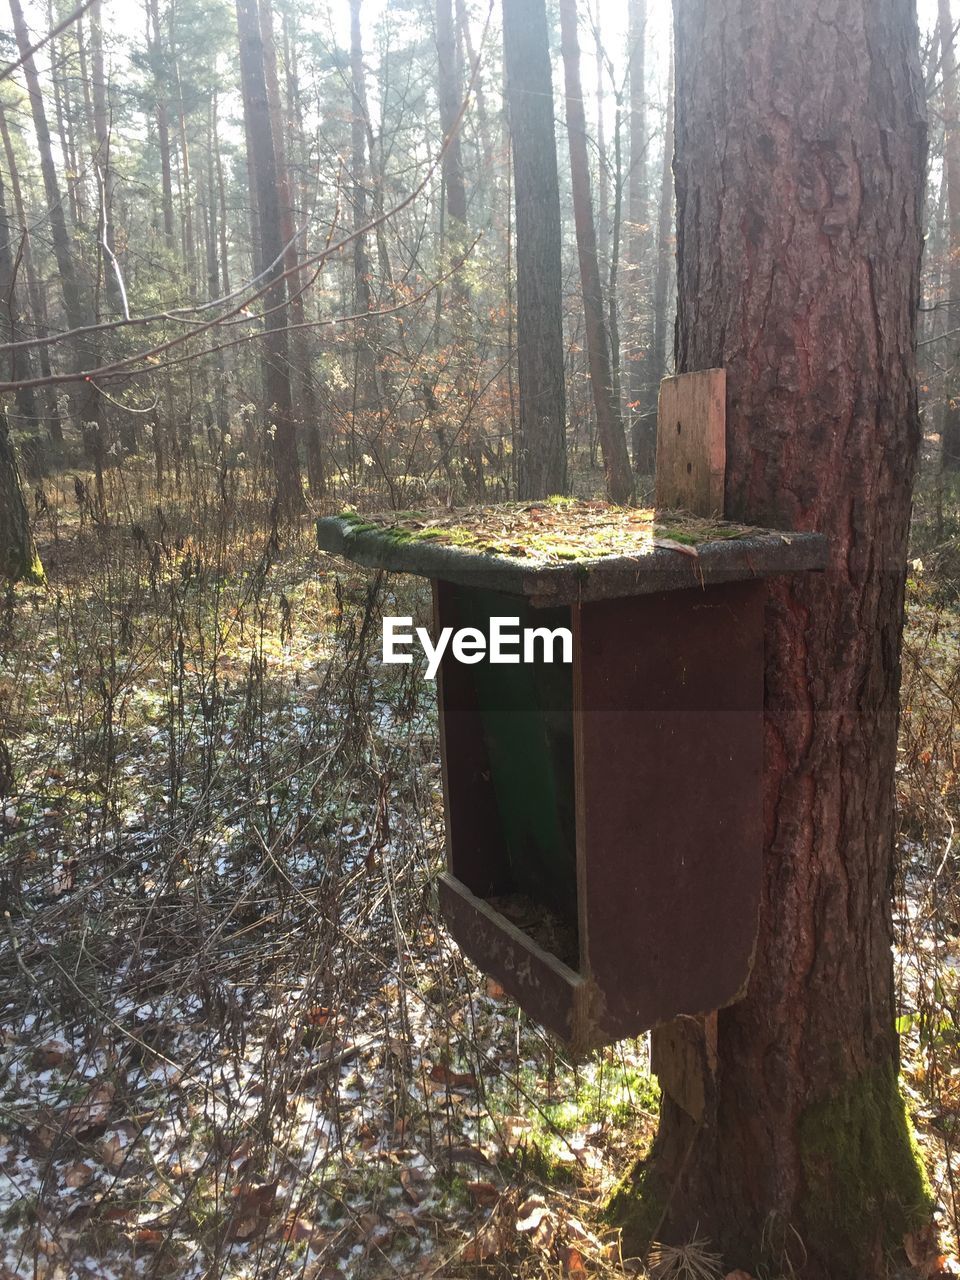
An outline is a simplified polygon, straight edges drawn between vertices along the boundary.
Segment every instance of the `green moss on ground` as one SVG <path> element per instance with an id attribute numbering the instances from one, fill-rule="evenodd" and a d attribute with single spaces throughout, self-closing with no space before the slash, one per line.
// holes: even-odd
<path id="1" fill-rule="evenodd" d="M 800 1147 L 806 1189 L 802 1208 L 806 1235 L 828 1243 L 838 1259 L 838 1274 L 848 1274 L 878 1247 L 886 1254 L 900 1254 L 905 1236 L 929 1223 L 935 1201 L 893 1066 L 868 1071 L 836 1096 L 808 1109 L 801 1122 Z"/>

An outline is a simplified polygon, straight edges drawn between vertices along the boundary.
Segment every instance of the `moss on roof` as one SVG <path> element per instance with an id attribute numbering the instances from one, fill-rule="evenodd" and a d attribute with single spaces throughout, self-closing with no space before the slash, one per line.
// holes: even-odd
<path id="1" fill-rule="evenodd" d="M 612 556 L 641 556 L 660 546 L 695 556 L 700 544 L 751 537 L 767 537 L 781 541 L 789 536 L 716 519 L 704 519 L 684 513 L 616 506 L 605 502 L 556 497 L 548 500 L 465 507 L 445 512 L 397 512 L 363 516 L 349 509 L 338 516 L 353 534 L 374 532 L 398 545 L 427 541 L 444 546 L 525 560 L 531 567 Z"/>

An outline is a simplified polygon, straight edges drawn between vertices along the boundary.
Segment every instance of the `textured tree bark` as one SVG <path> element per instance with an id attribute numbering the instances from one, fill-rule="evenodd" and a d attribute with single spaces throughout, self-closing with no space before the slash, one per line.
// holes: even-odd
<path id="1" fill-rule="evenodd" d="M 169 132 L 169 110 L 167 96 L 167 80 L 161 32 L 158 0 L 147 0 L 149 31 L 148 56 L 150 61 L 156 97 L 155 111 L 161 168 L 161 206 L 165 241 L 168 249 L 172 252 L 174 248 L 174 231 L 172 177 Z"/>
<path id="2" fill-rule="evenodd" d="M 22 491 L 16 456 L 5 416 L 0 412 L 0 578 L 11 582 L 26 581 L 39 583 L 44 580 L 43 569 L 32 538 L 27 510 Z"/>
<path id="3" fill-rule="evenodd" d="M 34 332 L 36 337 L 42 339 L 48 336 L 46 309 L 34 266 L 30 234 L 24 206 L 18 167 L 2 102 L 0 102 L 0 132 L 13 200 L 13 213 L 21 246 L 22 260 Z M 50 387 L 42 397 L 50 438 L 57 445 L 63 444 L 63 431 L 55 387 Z M 42 345 L 38 350 L 38 362 L 41 376 L 49 379 L 51 372 L 48 347 Z"/>
<path id="4" fill-rule="evenodd" d="M 290 375 L 294 417 L 306 443 L 308 477 L 312 496 L 319 497 L 326 491 L 326 481 L 320 436 L 318 407 L 313 375 L 300 268 L 294 206 L 284 140 L 284 123 L 280 92 L 271 0 L 260 0 L 261 35 L 263 40 L 265 77 L 274 144 L 280 218 L 280 233 L 284 248 L 284 268 L 288 272 L 287 281 L 290 319 L 294 327 L 287 335 L 293 358 Z"/>
<path id="5" fill-rule="evenodd" d="M 674 97 L 671 40 L 670 59 L 671 70 L 668 86 L 658 219 L 657 251 L 654 287 L 654 323 L 649 376 L 646 385 L 644 415 L 647 420 L 656 424 L 660 382 L 666 374 L 666 343 L 668 328 L 672 327 L 667 312 L 667 306 L 674 261 L 671 251 L 671 240 L 673 228 L 673 180 L 672 165 L 674 146 Z"/>
<path id="6" fill-rule="evenodd" d="M 503 0 L 503 42 L 516 209 L 515 239 L 517 272 L 517 347 L 520 413 L 517 494 L 519 498 L 541 498 L 566 490 L 564 355 L 562 324 L 561 232 L 552 85 L 545 0 Z"/>
<path id="7" fill-rule="evenodd" d="M 634 469 L 642 475 L 652 474 L 655 462 L 656 420 L 643 416 L 644 392 L 650 373 L 643 358 L 645 337 L 642 319 L 644 230 L 647 217 L 647 153 L 648 145 L 646 111 L 645 58 L 647 0 L 630 0 L 629 11 L 630 62 L 629 67 L 629 156 L 628 203 L 629 234 L 627 245 L 629 268 L 626 282 L 631 321 L 629 374 L 630 430 Z"/>
<path id="8" fill-rule="evenodd" d="M 575 0 L 560 0 L 561 37 L 566 89 L 566 108 L 574 215 L 584 310 L 588 362 L 608 496 L 615 503 L 629 503 L 633 497 L 633 478 L 619 406 L 614 390 L 601 284 L 590 186 Z"/>
<path id="9" fill-rule="evenodd" d="M 944 138 L 943 155 L 949 229 L 949 254 L 947 331 L 960 327 L 960 97 L 958 93 L 957 68 L 950 0 L 938 0 L 938 15 L 941 49 Z M 957 367 L 960 362 L 960 344 L 952 340 L 948 347 L 948 373 L 944 387 L 944 403 L 941 424 L 941 458 L 944 471 L 960 471 L 960 378 Z"/>
<path id="10" fill-rule="evenodd" d="M 920 438 L 914 369 L 926 128 L 915 13 L 903 0 L 679 0 L 676 9 L 676 158 L 679 293 L 677 370 L 727 369 L 726 515 L 732 519 L 826 533 L 832 546 L 829 571 L 770 583 L 767 599 L 765 773 L 766 853 L 757 950 L 745 999 L 718 1013 L 715 1064 L 699 1124 L 666 1096 L 651 1174 L 665 1199 L 662 1236 L 710 1235 L 730 1265 L 819 1280 L 879 1279 L 928 1211 L 928 1196 L 898 1092 L 891 917 L 894 833 L 894 782 L 903 588 L 912 477 Z"/>
<path id="11" fill-rule="evenodd" d="M 30 51 L 31 41 L 20 0 L 10 0 L 11 15 L 31 107 L 31 113 L 38 146 L 51 235 L 68 327 L 76 330 L 88 320 L 90 312 L 75 264 L 63 209 L 44 103 L 35 61 Z M 83 381 L 75 397 L 77 420 L 95 466 L 97 481 L 97 502 L 101 519 L 105 514 L 103 475 L 105 448 L 103 436 L 101 397 L 95 383 Z M 82 370 L 90 353 L 80 337 L 73 341 L 75 369 Z"/>
<path id="12" fill-rule="evenodd" d="M 461 92 L 458 77 L 452 0 L 436 0 L 436 34 L 438 57 L 438 92 L 441 128 L 445 138 L 450 136 L 456 124 L 461 104 Z M 442 159 L 442 170 L 447 213 L 463 229 L 467 224 L 467 205 L 460 135 L 458 130 L 449 141 Z"/>
<path id="13" fill-rule="evenodd" d="M 273 461 L 279 499 L 289 513 L 301 511 L 303 502 L 295 427 L 292 412 L 287 335 L 287 304 L 283 268 L 277 171 L 264 69 L 264 55 L 257 0 L 236 0 L 245 122 L 256 186 L 257 206 L 259 210 L 262 261 L 271 285 L 264 295 L 264 381 L 266 393 L 265 415 L 272 438 Z"/>
<path id="14" fill-rule="evenodd" d="M 123 306 L 119 263 L 116 258 L 116 246 L 113 215 L 116 180 L 112 164 L 109 110 L 102 37 L 101 0 L 95 0 L 90 11 L 90 38 L 94 141 L 93 156 L 100 195 L 98 219 L 102 251 L 107 260 L 103 264 L 103 279 L 111 311 L 115 314 L 122 314 Z"/>

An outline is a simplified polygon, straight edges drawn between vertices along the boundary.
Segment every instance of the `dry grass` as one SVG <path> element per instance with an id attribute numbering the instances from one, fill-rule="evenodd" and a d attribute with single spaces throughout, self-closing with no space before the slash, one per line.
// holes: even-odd
<path id="1" fill-rule="evenodd" d="M 338 577 L 304 532 L 276 527 L 251 475 L 211 476 L 159 501 L 140 476 L 116 474 L 111 503 L 124 517 L 103 529 L 76 510 L 72 480 L 45 488 L 49 509 L 37 524 L 50 587 L 22 593 L 4 612 L 0 704 L 10 766 L 0 807 L 0 891 L 6 922 L 0 958 L 0 1276 L 553 1275 L 576 1254 L 595 1273 L 620 1271 L 616 1243 L 596 1217 L 603 1194 L 652 1130 L 655 1090 L 647 1075 L 645 1044 L 624 1044 L 577 1068 L 462 960 L 438 923 L 433 884 L 442 856 L 442 809 L 432 686 L 411 669 L 378 663 L 380 603 L 404 590 L 403 612 L 421 613 L 427 601 L 416 588 L 360 574 Z M 530 1196 L 544 1198 L 537 1230 L 522 1229 Z"/>

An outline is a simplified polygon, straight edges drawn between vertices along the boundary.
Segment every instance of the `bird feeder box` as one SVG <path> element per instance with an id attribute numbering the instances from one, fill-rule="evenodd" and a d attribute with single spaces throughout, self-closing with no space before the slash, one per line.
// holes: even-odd
<path id="1" fill-rule="evenodd" d="M 723 522 L 568 499 L 411 516 L 331 517 L 317 522 L 320 548 L 373 568 L 416 574 L 432 580 L 435 629 L 469 627 L 488 634 L 492 618 L 517 618 L 519 630 L 569 628 L 572 660 L 547 662 L 544 645 L 533 648 L 530 662 L 460 661 L 448 646 L 440 666 L 438 690 L 448 866 L 440 881 L 440 903 L 450 931 L 467 955 L 506 989 L 525 1011 L 578 1052 L 646 1030 L 680 1014 L 701 1014 L 734 1001 L 747 981 L 756 934 L 761 885 L 764 577 L 824 566 L 826 548 L 822 536 L 754 529 Z"/>

